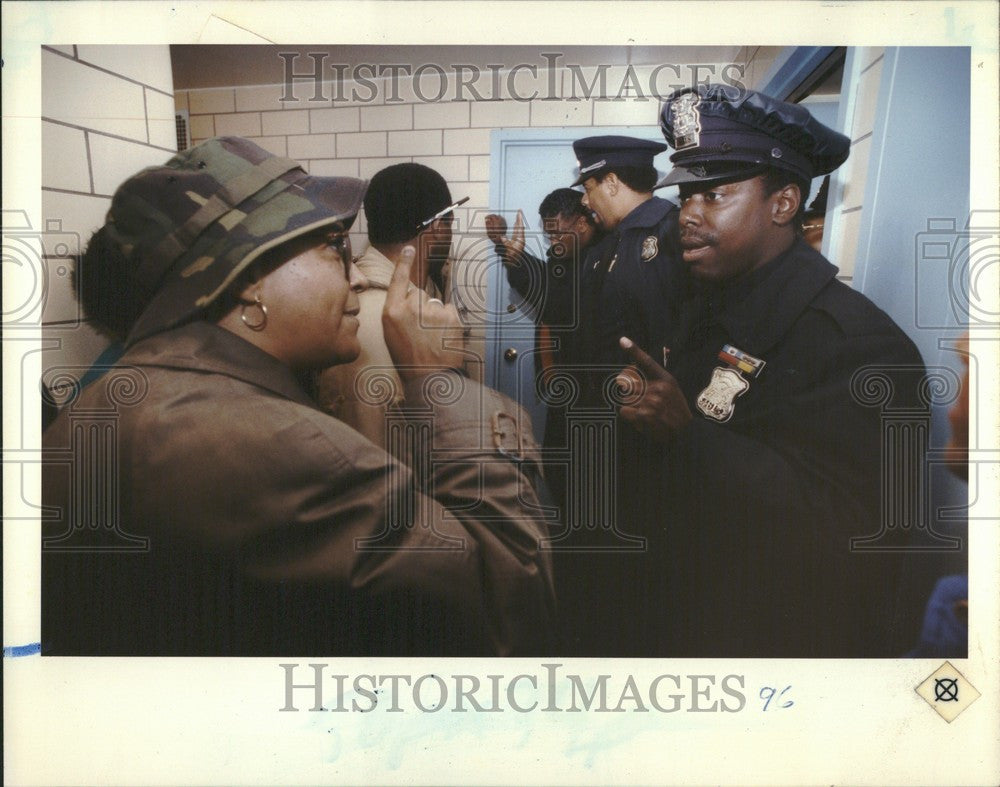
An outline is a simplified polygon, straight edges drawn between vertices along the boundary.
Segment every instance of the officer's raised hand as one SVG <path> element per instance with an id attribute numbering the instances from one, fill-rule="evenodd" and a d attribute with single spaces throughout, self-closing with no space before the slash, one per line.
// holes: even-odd
<path id="1" fill-rule="evenodd" d="M 497 248 L 505 264 L 515 264 L 525 247 L 525 233 L 523 215 L 520 209 L 517 214 L 511 238 L 506 238 L 507 225 L 506 221 L 502 216 L 495 214 L 486 215 L 485 222 L 487 235 Z"/>
<path id="2" fill-rule="evenodd" d="M 692 415 L 683 393 L 674 377 L 627 337 L 622 337 L 619 344 L 627 353 L 633 365 L 625 368 L 617 377 L 617 383 L 627 390 L 642 390 L 641 394 L 634 403 L 623 405 L 620 412 L 623 419 L 638 429 L 648 433 L 662 442 L 667 442 L 691 421 Z"/>
<path id="3" fill-rule="evenodd" d="M 396 264 L 388 289 L 382 316 L 383 331 L 387 347 L 400 375 L 404 380 L 417 378 L 437 370 L 461 367 L 465 359 L 462 353 L 445 345 L 458 341 L 462 334 L 461 322 L 454 306 L 428 297 L 425 291 L 410 284 L 410 273 L 415 254 L 414 247 L 408 246 L 403 249 L 401 261 Z"/>

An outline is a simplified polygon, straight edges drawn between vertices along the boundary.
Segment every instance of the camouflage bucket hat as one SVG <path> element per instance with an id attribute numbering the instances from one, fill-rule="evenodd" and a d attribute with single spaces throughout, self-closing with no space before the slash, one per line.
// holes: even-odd
<path id="1" fill-rule="evenodd" d="M 320 228 L 337 225 L 346 230 L 353 223 L 364 195 L 367 182 L 350 177 L 309 177 L 298 162 L 269 153 L 247 139 L 228 137 L 209 140 L 171 158 L 165 165 L 143 169 L 117 188 L 103 231 L 136 261 L 136 288 L 149 300 L 128 336 L 128 344 L 183 323 L 214 302 L 251 263 L 267 251 L 291 239 Z"/>

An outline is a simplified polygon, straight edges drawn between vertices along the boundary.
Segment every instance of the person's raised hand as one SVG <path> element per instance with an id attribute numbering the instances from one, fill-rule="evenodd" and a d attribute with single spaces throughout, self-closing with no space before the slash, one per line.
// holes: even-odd
<path id="1" fill-rule="evenodd" d="M 667 442 L 691 421 L 692 415 L 683 393 L 674 377 L 627 337 L 622 337 L 619 344 L 626 352 L 632 364 L 619 373 L 616 381 L 625 391 L 641 391 L 632 403 L 622 405 L 620 412 L 623 419 L 636 428 L 646 432 L 662 442 Z"/>
<path id="2" fill-rule="evenodd" d="M 485 220 L 487 235 L 492 242 L 496 245 L 501 254 L 502 260 L 505 264 L 515 264 L 525 248 L 525 229 L 523 213 L 518 210 L 511 238 L 506 237 L 507 224 L 504 218 L 496 214 L 489 214 Z"/>
<path id="3" fill-rule="evenodd" d="M 411 284 L 409 278 L 415 254 L 413 247 L 407 246 L 403 250 L 400 262 L 396 264 L 388 289 L 382 316 L 383 331 L 387 347 L 402 379 L 414 379 L 442 369 L 462 367 L 465 356 L 453 346 L 461 347 L 462 326 L 455 308 L 428 297 L 423 290 Z"/>
<path id="4" fill-rule="evenodd" d="M 500 244 L 506 239 L 505 235 L 507 231 L 507 223 L 503 216 L 496 214 L 488 214 L 485 218 L 485 225 L 488 238 L 495 244 Z"/>

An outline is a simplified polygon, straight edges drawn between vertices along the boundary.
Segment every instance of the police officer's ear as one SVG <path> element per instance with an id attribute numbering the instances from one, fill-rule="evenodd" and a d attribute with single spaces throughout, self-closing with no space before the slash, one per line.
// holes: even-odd
<path id="1" fill-rule="evenodd" d="M 773 222 L 779 226 L 786 226 L 792 223 L 797 214 L 803 197 L 797 184 L 789 183 L 771 195 L 772 215 Z"/>
<path id="2" fill-rule="evenodd" d="M 612 171 L 605 174 L 600 183 L 601 186 L 605 187 L 607 194 L 612 197 L 617 194 L 621 183 L 616 173 Z"/>

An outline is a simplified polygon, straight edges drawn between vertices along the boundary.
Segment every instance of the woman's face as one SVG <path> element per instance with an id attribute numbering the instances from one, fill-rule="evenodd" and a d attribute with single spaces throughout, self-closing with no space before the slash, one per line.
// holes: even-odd
<path id="1" fill-rule="evenodd" d="M 316 369 L 355 360 L 361 351 L 357 336 L 359 304 L 357 293 L 367 288 L 368 284 L 364 276 L 350 260 L 349 246 L 344 247 L 341 233 L 335 231 L 320 235 L 311 235 L 298 241 L 292 241 L 291 257 L 261 278 L 244 292 L 244 299 L 252 301 L 257 293 L 267 309 L 267 325 L 258 335 L 262 348 L 295 370 Z"/>

